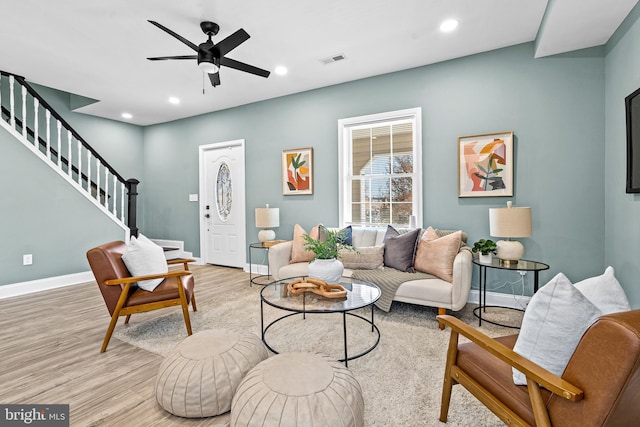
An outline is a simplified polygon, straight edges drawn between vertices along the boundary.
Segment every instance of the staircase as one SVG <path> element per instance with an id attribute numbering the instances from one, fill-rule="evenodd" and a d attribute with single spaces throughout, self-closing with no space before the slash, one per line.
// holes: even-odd
<path id="1" fill-rule="evenodd" d="M 0 125 L 10 133 L 118 225 L 122 228 L 126 235 L 137 235 L 136 216 L 137 179 L 126 180 L 112 167 L 57 113 L 49 105 L 22 77 L 0 71 Z"/>

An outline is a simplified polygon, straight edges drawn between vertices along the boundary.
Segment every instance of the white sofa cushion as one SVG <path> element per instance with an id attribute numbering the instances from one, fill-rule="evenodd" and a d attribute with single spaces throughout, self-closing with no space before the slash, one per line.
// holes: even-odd
<path id="1" fill-rule="evenodd" d="M 384 237 L 385 231 L 369 228 L 357 227 L 352 228 L 352 245 L 357 248 L 364 247 L 370 247 L 374 246 L 379 245 Z"/>

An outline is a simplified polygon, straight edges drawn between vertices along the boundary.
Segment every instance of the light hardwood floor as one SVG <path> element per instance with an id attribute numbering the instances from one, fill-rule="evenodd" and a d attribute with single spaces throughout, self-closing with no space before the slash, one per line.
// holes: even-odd
<path id="1" fill-rule="evenodd" d="M 228 416 L 200 419 L 185 419 L 171 415 L 157 405 L 154 394 L 154 382 L 162 357 L 112 338 L 106 353 L 98 353 L 110 318 L 95 282 L 1 300 L 0 301 L 0 402 L 7 404 L 70 404 L 70 425 L 75 426 L 105 425 L 110 426 L 146 426 L 199 425 L 220 426 L 227 424 Z M 249 285 L 249 275 L 239 269 L 211 266 L 191 266 L 196 282 L 196 300 L 199 311 L 215 305 L 216 296 L 233 287 Z M 131 316 L 131 324 L 150 318 L 166 314 L 173 310 L 180 311 L 179 306 Z M 115 329 L 125 327 L 122 318 Z"/>

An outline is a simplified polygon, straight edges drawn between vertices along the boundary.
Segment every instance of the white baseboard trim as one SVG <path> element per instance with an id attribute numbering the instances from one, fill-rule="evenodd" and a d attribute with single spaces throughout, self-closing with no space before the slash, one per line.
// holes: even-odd
<path id="1" fill-rule="evenodd" d="M 95 279 L 91 271 L 84 272 L 23 282 L 4 285 L 0 285 L 0 299 L 4 299 L 63 287 L 77 285 L 94 281 Z M 205 265 L 200 258 L 192 258 L 196 260 L 193 264 L 200 265 Z M 190 254 L 188 251 L 186 254 Z"/>
<path id="2" fill-rule="evenodd" d="M 4 299 L 27 294 L 74 285 L 90 282 L 95 280 L 91 271 L 76 273 L 72 274 L 24 282 L 0 286 L 0 299 Z"/>
<path id="3" fill-rule="evenodd" d="M 267 265 L 259 264 L 253 264 L 252 266 L 253 268 L 251 272 L 250 267 L 250 265 L 247 263 L 243 269 L 243 271 L 248 273 L 250 272 L 253 274 L 267 275 L 268 271 L 268 267 Z"/>
<path id="4" fill-rule="evenodd" d="M 506 307 L 525 309 L 531 298 L 530 296 L 525 296 L 493 292 L 488 291 L 486 294 L 486 305 L 493 305 Z M 468 299 L 468 303 L 477 304 L 479 303 L 479 290 L 471 290 Z"/>
<path id="5" fill-rule="evenodd" d="M 0 299 L 4 299 L 27 294 L 63 287 L 86 283 L 95 280 L 91 271 L 78 273 L 36 280 L 0 286 Z M 511 294 L 507 294 L 494 292 L 487 292 L 486 305 L 495 305 L 516 308 L 525 308 L 532 297 L 527 296 L 515 296 Z M 267 265 L 257 264 L 253 264 L 253 274 L 267 274 Z M 468 302 L 474 304 L 479 302 L 479 290 L 471 290 L 469 295 Z M 201 258 L 195 258 L 195 265 L 205 265 Z M 249 264 L 246 264 L 243 270 L 249 272 Z"/>

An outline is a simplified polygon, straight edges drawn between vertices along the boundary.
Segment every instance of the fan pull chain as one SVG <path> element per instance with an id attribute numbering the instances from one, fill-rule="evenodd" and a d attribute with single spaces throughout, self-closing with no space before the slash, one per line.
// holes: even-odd
<path id="1" fill-rule="evenodd" d="M 203 82 L 203 86 L 202 91 L 203 95 L 205 95 L 205 73 L 202 73 Z"/>

